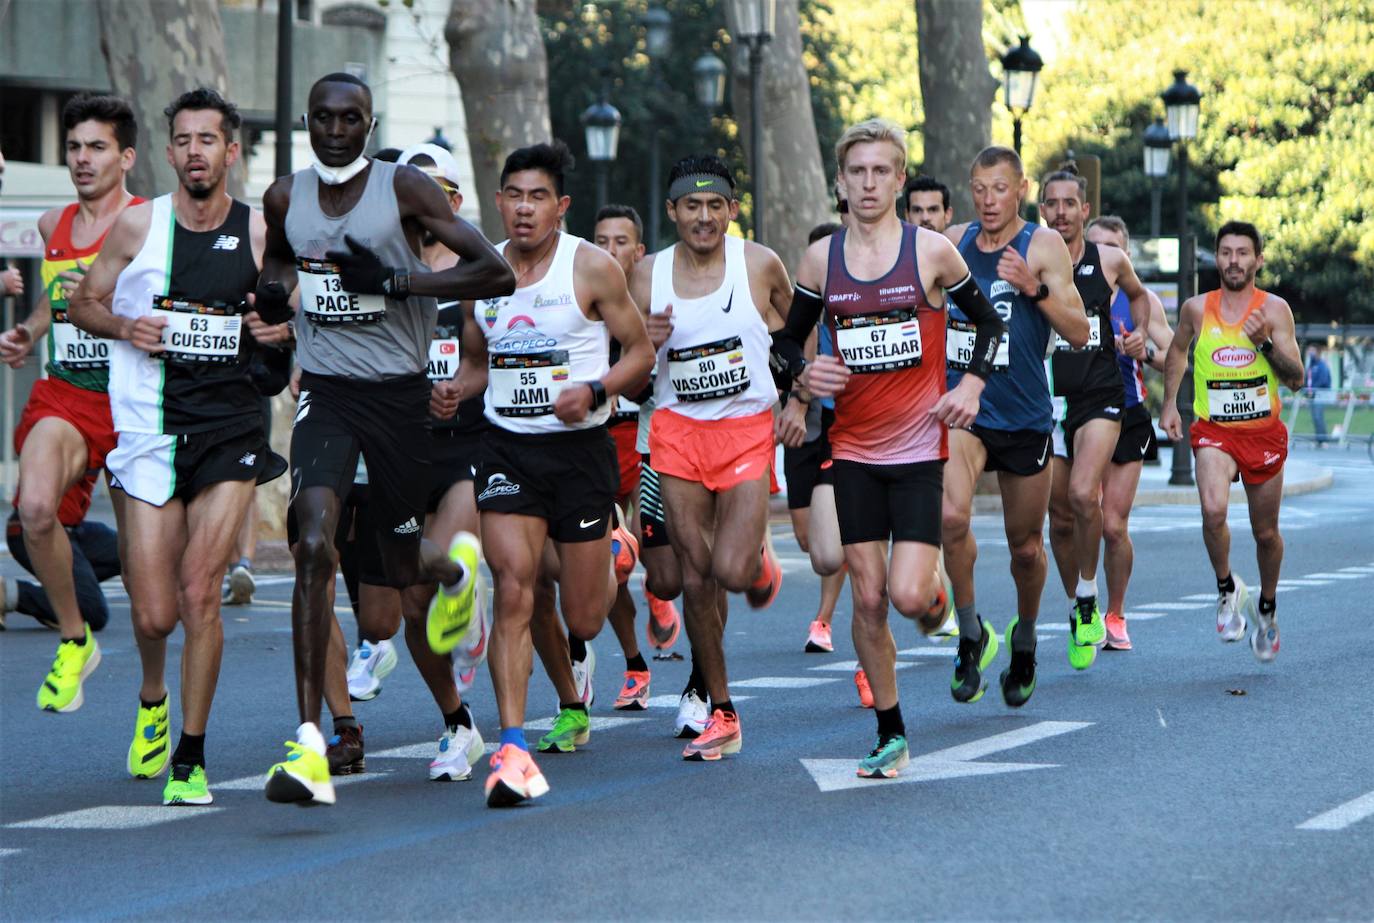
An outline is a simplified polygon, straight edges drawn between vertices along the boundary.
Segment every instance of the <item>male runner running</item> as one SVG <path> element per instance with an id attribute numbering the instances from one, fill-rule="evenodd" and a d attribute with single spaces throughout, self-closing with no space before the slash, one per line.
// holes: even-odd
<path id="1" fill-rule="evenodd" d="M 776 347 L 802 385 L 814 394 L 836 396 L 835 422 L 830 433 L 834 458 L 836 506 L 853 595 L 853 641 L 874 695 L 878 743 L 858 764 L 857 775 L 868 778 L 893 778 L 910 762 L 895 677 L 896 646 L 887 621 L 889 599 L 901 614 L 938 628 L 947 611 L 937 571 L 940 545 L 942 476 L 948 428 L 968 426 L 974 420 L 1004 325 L 950 242 L 938 234 L 901 222 L 891 206 L 903 177 L 906 158 L 905 132 L 893 123 L 875 118 L 847 129 L 836 145 L 837 166 L 850 206 L 851 226 L 809 247 L 799 267 L 796 300 Z M 975 329 L 968 371 L 954 388 L 945 391 L 945 291 Z M 824 310 L 838 356 L 819 356 L 810 364 L 801 359 L 800 344 Z"/>
<path id="2" fill-rule="evenodd" d="M 1165 355 L 1173 337 L 1159 297 L 1147 289 L 1151 307 L 1148 329 L 1135 328 L 1125 290 L 1118 290 L 1112 304 L 1112 317 L 1119 365 L 1125 390 L 1125 412 L 1119 438 L 1103 481 L 1102 506 L 1103 515 L 1104 563 L 1108 603 L 1104 623 L 1106 634 L 1105 649 L 1126 650 L 1132 649 L 1123 604 L 1133 565 L 1133 548 L 1129 534 L 1129 514 L 1134 501 L 1144 461 L 1157 459 L 1155 428 L 1145 401 L 1144 366 L 1163 372 Z M 1090 242 L 1128 250 L 1129 238 L 1125 222 L 1117 216 L 1101 216 L 1090 221 L 1084 234 Z M 1051 537 L 1053 545 L 1055 524 L 1051 512 Z"/>
<path id="3" fill-rule="evenodd" d="M 17 368 L 40 337 L 48 333 L 47 377 L 35 382 L 13 437 L 19 457 L 19 491 L 17 503 L 26 551 L 56 616 L 61 637 L 52 667 L 37 693 L 38 708 L 54 712 L 73 712 L 84 703 L 82 684 L 100 662 L 100 649 L 83 617 L 74 586 L 72 546 L 65 527 L 76 527 L 84 517 L 96 479 L 116 441 L 107 392 L 110 346 L 75 328 L 68 315 L 69 300 L 118 216 L 131 203 L 140 202 L 125 189 L 125 178 L 135 161 L 136 120 L 130 106 L 117 96 L 75 96 L 63 109 L 66 162 L 79 201 L 44 213 L 38 223 L 45 246 L 41 272 L 45 292 L 28 318 L 0 336 L 0 359 Z M 118 513 L 124 501 L 121 493 L 110 492 Z"/>
<path id="4" fill-rule="evenodd" d="M 518 149 L 505 160 L 495 200 L 510 238 L 499 247 L 517 273 L 515 294 L 464 304 L 463 355 L 457 382 L 461 397 L 485 392 L 485 412 L 489 423 L 475 485 L 488 563 L 494 580 L 494 621 L 489 662 L 500 715 L 501 739 L 486 786 L 488 806 L 507 806 L 545 794 L 549 785 L 528 754 L 523 728 L 532 660 L 530 635 L 536 581 L 547 538 L 552 540 L 559 568 L 561 611 L 571 639 L 585 643 L 597 635 L 607 616 L 611 524 L 618 469 L 614 446 L 605 429 L 613 398 L 642 380 L 652 365 L 652 350 L 638 309 L 631 300 L 620 265 L 602 249 L 558 229 L 571 201 L 563 192 L 565 174 L 572 169 L 572 157 L 561 141 Z M 567 752 L 587 737 L 586 703 L 563 700 L 555 727 L 560 741 L 550 748 Z M 621 359 L 609 364 L 609 336 L 621 343 Z"/>
<path id="5" fill-rule="evenodd" d="M 1175 441 L 1183 438 L 1177 395 L 1191 343 L 1195 393 L 1191 442 L 1196 456 L 1196 476 L 1203 517 L 1203 535 L 1216 577 L 1219 596 L 1216 625 L 1222 642 L 1238 641 L 1245 636 L 1248 612 L 1257 622 L 1249 644 L 1260 662 L 1271 662 L 1279 652 L 1280 641 L 1276 613 L 1276 594 L 1284 548 L 1278 525 L 1288 432 L 1280 417 L 1279 382 L 1296 391 L 1305 381 L 1302 357 L 1295 338 L 1292 311 L 1284 299 L 1255 287 L 1255 276 L 1263 264 L 1263 241 L 1256 227 L 1246 222 L 1228 221 L 1217 232 L 1216 255 L 1223 288 L 1188 299 L 1180 309 L 1177 328 L 1166 359 L 1164 404 L 1160 425 Z M 1245 583 L 1231 573 L 1228 516 L 1230 483 L 1238 478 L 1244 485 L 1261 578 L 1257 608 Z"/>
<path id="6" fill-rule="evenodd" d="M 953 210 L 950 203 L 950 190 L 946 185 L 927 175 L 921 174 L 908 179 L 903 188 L 902 195 L 905 206 L 905 219 L 908 223 L 943 233 L 953 219 Z"/>
<path id="7" fill-rule="evenodd" d="M 125 573 L 143 672 L 136 732 L 128 753 L 128 771 L 137 778 L 154 778 L 168 765 L 169 719 L 164 672 L 168 637 L 180 621 L 184 631 L 181 695 L 183 728 L 163 794 L 163 804 L 208 804 L 213 801 L 205 776 L 204 740 L 223 649 L 220 587 L 232 545 L 259 479 L 268 473 L 270 450 L 248 361 L 256 343 L 242 331 L 259 270 L 265 230 L 259 214 L 227 193 L 227 176 L 240 151 L 234 134 L 241 124 L 237 109 L 212 89 L 200 88 L 181 95 L 166 108 L 170 138 L 168 154 L 180 182 L 176 191 L 122 212 L 70 305 L 71 318 L 83 331 L 113 340 L 109 390 L 118 443 L 106 462 L 128 500 L 123 521 Z M 291 354 L 273 348 L 273 363 L 284 371 Z"/>
<path id="8" fill-rule="evenodd" d="M 1061 169 L 1046 176 L 1041 183 L 1040 213 L 1050 227 L 1061 235 L 1073 261 L 1073 280 L 1091 321 L 1089 343 L 1083 350 L 1072 349 L 1062 337 L 1057 337 L 1050 362 L 1053 395 L 1065 398 L 1064 436 L 1066 455 L 1053 461 L 1050 522 L 1072 519 L 1072 542 L 1066 546 L 1053 540 L 1062 530 L 1051 529 L 1052 547 L 1070 604 L 1069 664 L 1080 671 L 1091 665 L 1107 633 L 1097 601 L 1097 568 L 1103 531 L 1102 484 L 1120 437 L 1125 410 L 1125 393 L 1117 356 L 1112 304 L 1118 290 L 1127 296 L 1134 327 L 1146 329 L 1150 310 L 1148 291 L 1139 280 L 1126 253 L 1115 246 L 1099 246 L 1084 239 L 1083 232 L 1089 209 L 1086 180 L 1070 169 Z"/>
<path id="9" fill-rule="evenodd" d="M 685 620 L 693 655 L 693 672 L 679 708 L 678 735 L 690 735 L 702 716 L 701 693 L 709 695 L 711 715 L 682 753 L 687 760 L 716 760 L 741 748 L 740 724 L 729 694 L 724 648 L 728 592 L 746 592 L 753 607 L 770 604 L 781 582 L 782 570 L 765 545 L 777 394 L 769 366 L 769 331 L 780 327 L 793 293 L 783 264 L 769 248 L 725 234 L 739 210 L 730 168 L 716 156 L 682 158 L 670 169 L 667 210 L 681 241 L 641 261 L 631 284 L 637 303 L 650 308 L 650 333 L 659 352 L 649 456 L 660 478 L 671 544 L 681 566 Z"/>
<path id="10" fill-rule="evenodd" d="M 295 552 L 297 578 L 292 607 L 298 708 L 301 723 L 287 759 L 269 770 L 266 793 L 270 800 L 305 804 L 335 802 L 318 722 L 327 660 L 343 650 L 332 645 L 336 526 L 361 453 L 371 480 L 367 523 L 377 544 L 379 571 L 369 582 L 403 589 L 423 580 L 441 582 L 426 624 L 430 645 L 446 653 L 463 639 L 472 621 L 480 546 L 472 534 L 459 534 L 446 554 L 421 536 L 430 479 L 429 411 L 432 388 L 426 372 L 435 323 L 435 297 L 473 298 L 510 292 L 514 279 L 509 267 L 475 228 L 453 214 L 447 197 L 432 179 L 416 168 L 369 160 L 364 154 L 374 123 L 370 88 L 353 74 L 335 73 L 321 78 L 311 88 L 305 120 L 315 158 L 311 168 L 277 180 L 263 197 L 268 241 L 257 304 L 266 321 L 290 317 L 286 294 L 300 283 L 300 314 L 295 326 L 302 377 L 292 442 L 292 502 L 301 533 Z M 461 258 L 456 266 L 429 273 L 419 255 L 426 230 Z"/>
<path id="11" fill-rule="evenodd" d="M 1051 404 L 1043 359 L 1053 329 L 1078 349 L 1087 344 L 1091 329 L 1072 279 L 1072 262 L 1060 235 L 1022 220 L 1018 209 L 1029 188 L 1019 156 L 1008 148 L 992 146 L 979 153 L 970 167 L 970 188 L 978 220 L 946 228 L 946 236 L 956 243 L 976 282 L 1006 324 L 981 401 L 978 416 L 970 427 L 951 430 L 944 482 L 943 518 L 944 560 L 953 589 L 961 641 L 950 692 L 957 702 L 975 702 L 986 688 L 982 675 L 995 657 L 998 645 L 992 629 L 976 611 L 973 574 L 978 549 L 969 527 L 975 482 L 982 471 L 997 471 L 1018 610 L 1005 632 L 1012 662 L 1000 676 L 1004 701 L 1017 708 L 1030 698 L 1035 686 L 1035 626 L 1046 570 L 1042 531 L 1048 505 Z M 968 366 L 975 332 L 957 303 L 950 311 L 947 350 L 949 386 L 957 385 Z"/>

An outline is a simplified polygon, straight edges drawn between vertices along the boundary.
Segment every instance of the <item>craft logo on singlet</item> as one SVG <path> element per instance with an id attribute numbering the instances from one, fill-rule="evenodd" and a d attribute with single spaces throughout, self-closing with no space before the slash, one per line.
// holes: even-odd
<path id="1" fill-rule="evenodd" d="M 1211 357 L 1213 362 L 1221 366 L 1231 368 L 1242 368 L 1252 364 L 1257 356 L 1253 350 L 1238 346 L 1230 345 L 1225 345 L 1214 350 Z"/>
<path id="2" fill-rule="evenodd" d="M 856 302 L 862 299 L 859 292 L 841 292 L 843 293 L 828 294 L 825 300 L 829 303 Z"/>

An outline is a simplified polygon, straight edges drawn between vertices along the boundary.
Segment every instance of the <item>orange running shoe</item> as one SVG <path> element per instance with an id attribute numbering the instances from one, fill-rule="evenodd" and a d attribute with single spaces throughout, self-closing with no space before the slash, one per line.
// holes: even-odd
<path id="1" fill-rule="evenodd" d="M 862 668 L 858 668 L 854 675 L 854 679 L 860 702 L 862 708 L 874 708 L 874 700 L 870 685 L 865 672 Z"/>
<path id="2" fill-rule="evenodd" d="M 614 710 L 643 710 L 647 707 L 650 685 L 650 671 L 632 671 L 626 670 L 624 675 L 625 682 L 613 706 Z"/>
<path id="3" fill-rule="evenodd" d="M 808 638 L 804 649 L 806 653 L 828 653 L 833 652 L 833 648 L 831 626 L 816 618 L 809 626 Z"/>
<path id="4" fill-rule="evenodd" d="M 549 786 L 528 752 L 513 744 L 504 744 L 490 758 L 491 773 L 486 780 L 485 787 L 488 807 L 503 807 L 512 806 L 526 800 L 540 797 L 548 792 Z"/>
<path id="5" fill-rule="evenodd" d="M 783 577 L 783 571 L 772 550 L 766 542 L 761 550 L 762 564 L 759 576 L 754 583 L 746 592 L 746 599 L 752 609 L 762 609 L 771 606 L 781 588 Z"/>
<path id="6" fill-rule="evenodd" d="M 617 516 L 616 525 L 611 534 L 612 552 L 617 583 L 624 585 L 628 580 L 638 562 L 639 552 L 639 545 L 637 540 L 629 530 L 625 528 Z"/>
<path id="7" fill-rule="evenodd" d="M 1123 615 L 1109 611 L 1106 615 L 1104 623 L 1106 638 L 1103 649 L 1123 651 L 1128 651 L 1133 648 L 1129 637 L 1126 620 Z"/>
<path id="8" fill-rule="evenodd" d="M 672 601 L 660 599 L 645 589 L 645 596 L 650 615 L 646 623 L 646 637 L 651 647 L 660 650 L 665 650 L 672 647 L 678 639 L 681 627 L 681 617 L 678 609 Z"/>
<path id="9" fill-rule="evenodd" d="M 736 754 L 741 750 L 742 738 L 738 716 L 734 713 L 726 713 L 716 708 L 701 734 L 689 743 L 683 751 L 683 759 L 691 761 L 717 761 L 724 755 Z"/>

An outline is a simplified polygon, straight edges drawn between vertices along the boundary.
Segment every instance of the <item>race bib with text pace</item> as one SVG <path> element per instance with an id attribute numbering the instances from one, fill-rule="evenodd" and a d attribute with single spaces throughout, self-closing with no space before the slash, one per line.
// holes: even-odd
<path id="1" fill-rule="evenodd" d="M 489 390 L 490 404 L 498 415 L 511 417 L 530 417 L 551 414 L 558 394 L 569 384 L 570 367 L 567 349 L 529 353 L 494 353 L 489 356 Z"/>
<path id="2" fill-rule="evenodd" d="M 330 262 L 300 258 L 297 262 L 298 278 L 302 310 L 307 319 L 316 324 L 368 324 L 382 321 L 386 312 L 385 298 L 380 295 L 365 295 L 347 292 L 343 289 L 336 265 Z"/>
<path id="3" fill-rule="evenodd" d="M 961 320 L 950 317 L 947 322 L 946 341 L 946 355 L 947 367 L 954 370 L 967 370 L 972 360 L 976 336 L 976 326 L 973 322 Z M 1001 335 L 993 362 L 994 371 L 1007 371 L 1009 367 L 1009 326 Z"/>
<path id="4" fill-rule="evenodd" d="M 736 336 L 714 342 L 681 349 L 670 349 L 667 355 L 670 381 L 678 400 L 684 402 L 697 402 L 742 393 L 750 387 L 750 376 L 740 337 Z"/>
<path id="5" fill-rule="evenodd" d="M 920 327 L 913 310 L 899 309 L 888 312 L 839 316 L 834 318 L 836 353 L 853 374 L 875 373 L 919 366 L 921 362 L 922 346 Z"/>
<path id="6" fill-rule="evenodd" d="M 109 368 L 109 340 L 94 336 L 78 328 L 67 319 L 67 312 L 58 310 L 53 313 L 50 335 L 53 339 L 56 362 L 65 368 L 73 370 L 91 370 Z"/>
<path id="7" fill-rule="evenodd" d="M 151 316 L 164 318 L 167 322 L 161 332 L 162 352 L 157 355 L 165 360 L 185 364 L 231 364 L 238 361 L 242 329 L 242 320 L 237 307 L 218 303 L 203 303 L 155 295 Z"/>

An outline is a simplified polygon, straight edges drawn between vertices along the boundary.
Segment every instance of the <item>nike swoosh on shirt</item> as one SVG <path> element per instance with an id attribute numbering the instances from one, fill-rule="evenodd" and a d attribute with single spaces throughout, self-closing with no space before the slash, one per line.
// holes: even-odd
<path id="1" fill-rule="evenodd" d="M 1148 440 L 1141 446 L 1142 457 L 1148 453 L 1148 449 L 1150 444 Z"/>
<path id="2" fill-rule="evenodd" d="M 723 313 L 730 313 L 732 309 L 733 295 L 733 287 L 731 292 L 726 304 L 722 309 Z"/>

